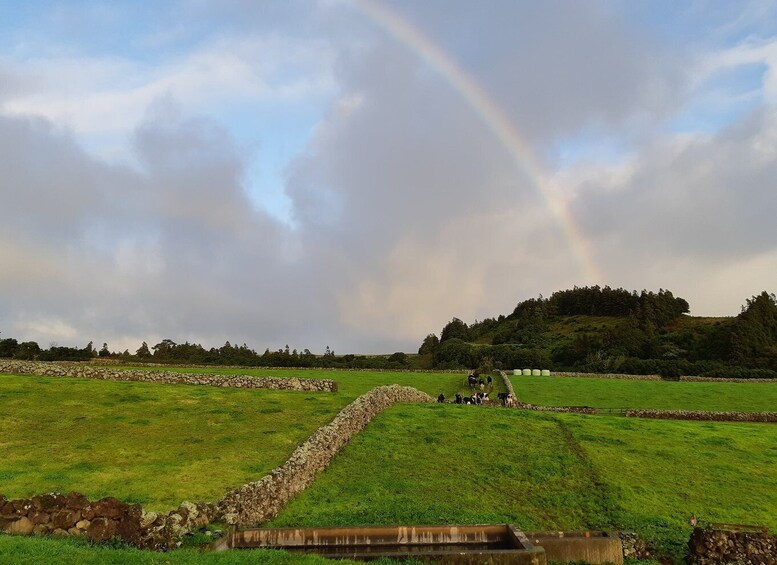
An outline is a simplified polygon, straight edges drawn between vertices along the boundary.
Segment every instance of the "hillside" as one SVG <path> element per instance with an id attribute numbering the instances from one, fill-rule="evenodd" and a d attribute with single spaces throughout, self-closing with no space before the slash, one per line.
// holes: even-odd
<path id="1" fill-rule="evenodd" d="M 541 297 L 520 302 L 512 313 L 468 324 L 455 317 L 441 330 L 439 339 L 435 334 L 427 335 L 419 350 L 419 365 L 437 368 L 510 368 L 533 367 L 594 372 L 615 372 L 672 376 L 688 375 L 777 377 L 777 302 L 772 294 L 764 293 L 747 300 L 742 312 L 737 316 L 712 318 L 688 316 L 688 302 L 663 289 L 659 293 L 595 287 L 584 287 L 554 293 L 548 300 Z"/>

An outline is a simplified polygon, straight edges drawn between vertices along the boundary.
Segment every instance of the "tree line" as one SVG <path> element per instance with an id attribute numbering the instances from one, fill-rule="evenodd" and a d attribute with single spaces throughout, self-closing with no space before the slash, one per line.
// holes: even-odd
<path id="1" fill-rule="evenodd" d="M 429 366 L 436 368 L 485 367 L 507 368 L 526 367 L 597 372 L 618 372 L 638 374 L 777 377 L 777 298 L 766 291 L 747 300 L 738 316 L 713 320 L 684 316 L 689 310 L 688 302 L 667 290 L 637 292 L 607 287 L 592 286 L 554 292 L 549 298 L 538 297 L 519 302 L 512 313 L 468 324 L 455 317 L 443 327 L 440 336 L 429 334 L 419 347 L 419 354 Z"/>
<path id="2" fill-rule="evenodd" d="M 233 345 L 228 341 L 219 348 L 206 348 L 196 343 L 177 343 L 170 339 L 165 339 L 151 347 L 144 341 L 136 351 L 111 352 L 106 342 L 98 351 L 90 341 L 84 348 L 55 346 L 43 350 L 35 341 L 20 342 L 13 338 L 0 339 L 0 358 L 11 358 L 21 360 L 56 361 L 87 361 L 100 358 L 122 362 L 146 362 L 176 364 L 252 366 L 271 367 L 305 367 L 369 369 L 406 369 L 410 367 L 410 360 L 407 354 L 400 352 L 384 356 L 346 355 L 337 355 L 328 345 L 322 355 L 313 354 L 308 348 L 299 351 L 288 346 L 274 351 L 267 349 L 260 354 L 246 345 Z"/>

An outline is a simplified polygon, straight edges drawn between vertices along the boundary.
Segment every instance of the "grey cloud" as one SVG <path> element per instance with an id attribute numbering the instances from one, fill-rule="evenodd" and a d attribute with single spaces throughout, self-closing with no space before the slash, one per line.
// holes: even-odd
<path id="1" fill-rule="evenodd" d="M 589 232 L 603 236 L 616 233 L 624 247 L 681 256 L 726 260 L 760 253 L 774 248 L 777 237 L 777 228 L 771 217 L 777 206 L 777 194 L 774 189 L 777 178 L 777 146 L 774 142 L 775 116 L 769 112 L 758 111 L 745 120 L 711 137 L 702 136 L 670 144 L 662 143 L 638 157 L 626 180 L 604 190 L 596 186 L 582 185 L 578 211 Z"/>
<path id="2" fill-rule="evenodd" d="M 0 246 L 4 269 L 0 273 L 0 317 L 7 322 L 3 333 L 38 339 L 45 344 L 51 337 L 34 333 L 42 328 L 73 327 L 80 339 L 108 340 L 149 339 L 153 336 L 201 340 L 215 346 L 226 338 L 275 347 L 293 339 L 316 341 L 308 346 L 323 348 L 321 332 L 308 332 L 306 324 L 320 329 L 323 317 L 332 315 L 300 257 L 290 257 L 286 250 L 293 242 L 293 234 L 251 205 L 241 186 L 242 159 L 227 135 L 211 122 L 156 116 L 155 121 L 138 127 L 136 145 L 143 171 L 107 166 L 87 156 L 71 139 L 42 121 L 19 118 L 0 118 L 0 167 L 3 171 Z"/>
<path id="3" fill-rule="evenodd" d="M 637 120 L 640 127 L 649 127 L 657 117 L 664 117 L 677 109 L 687 86 L 687 70 L 694 63 L 692 51 L 675 43 L 670 50 L 662 44 L 662 35 L 621 17 L 617 2 L 571 2 L 560 0 L 533 2 L 492 1 L 479 2 L 434 0 L 429 2 L 386 2 L 445 51 L 488 92 L 508 115 L 517 129 L 531 141 L 545 143 L 554 141 L 556 136 L 570 136 L 587 127 L 629 127 Z"/>

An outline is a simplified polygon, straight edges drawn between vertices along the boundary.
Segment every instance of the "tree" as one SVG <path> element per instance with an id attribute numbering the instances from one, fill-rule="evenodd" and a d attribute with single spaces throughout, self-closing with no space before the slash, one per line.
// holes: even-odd
<path id="1" fill-rule="evenodd" d="M 107 343 L 104 343 L 101 349 L 98 354 L 99 357 L 107 357 L 111 355 L 111 354 L 108 348 Z"/>
<path id="2" fill-rule="evenodd" d="M 172 352 L 176 345 L 177 344 L 170 339 L 164 339 L 159 343 L 153 346 L 154 353 L 154 357 L 157 357 L 161 359 L 165 359 L 172 356 Z"/>
<path id="3" fill-rule="evenodd" d="M 747 300 L 737 319 L 731 337 L 732 356 L 738 363 L 746 363 L 762 357 L 769 357 L 774 356 L 777 349 L 777 297 L 765 291 Z"/>
<path id="4" fill-rule="evenodd" d="M 16 339 L 10 338 L 0 340 L 0 358 L 8 358 L 13 357 L 15 352 L 19 345 Z"/>
<path id="5" fill-rule="evenodd" d="M 33 360 L 41 353 L 41 349 L 37 343 L 33 341 L 20 343 L 15 351 L 13 356 L 15 359 L 28 360 Z"/>
<path id="6" fill-rule="evenodd" d="M 418 354 L 422 355 L 433 354 L 436 350 L 439 345 L 440 341 L 437 336 L 433 333 L 427 335 L 419 349 Z"/>
<path id="7" fill-rule="evenodd" d="M 151 357 L 151 353 L 147 344 L 144 340 L 141 346 L 140 347 L 136 352 L 137 357 L 142 358 L 147 358 Z"/>
<path id="8" fill-rule="evenodd" d="M 403 352 L 396 352 L 388 357 L 388 361 L 403 364 L 407 364 L 408 361 L 407 354 Z"/>
<path id="9" fill-rule="evenodd" d="M 440 340 L 441 343 L 451 339 L 460 339 L 465 342 L 470 340 L 470 333 L 467 324 L 458 318 L 454 317 L 443 329 L 441 333 Z"/>

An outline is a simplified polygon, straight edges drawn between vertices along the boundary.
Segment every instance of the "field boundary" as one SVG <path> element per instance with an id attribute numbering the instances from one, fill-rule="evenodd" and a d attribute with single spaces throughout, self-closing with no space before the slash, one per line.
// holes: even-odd
<path id="1" fill-rule="evenodd" d="M 611 379 L 654 381 L 679 382 L 709 382 L 713 383 L 717 382 L 736 383 L 777 383 L 777 378 L 743 378 L 721 377 L 681 376 L 675 379 L 666 378 L 659 375 L 641 375 L 614 373 L 595 373 L 573 372 L 553 372 L 551 377 L 546 378 L 560 377 L 565 378 L 588 378 Z"/>
<path id="2" fill-rule="evenodd" d="M 200 374 L 150 370 L 112 369 L 75 363 L 14 361 L 0 361 L 0 373 L 54 377 L 85 378 L 103 380 L 156 383 L 161 384 L 176 384 L 239 388 L 282 390 L 312 392 L 337 392 L 337 382 L 331 379 L 318 379 L 294 377 L 256 377 L 248 375 Z"/>

